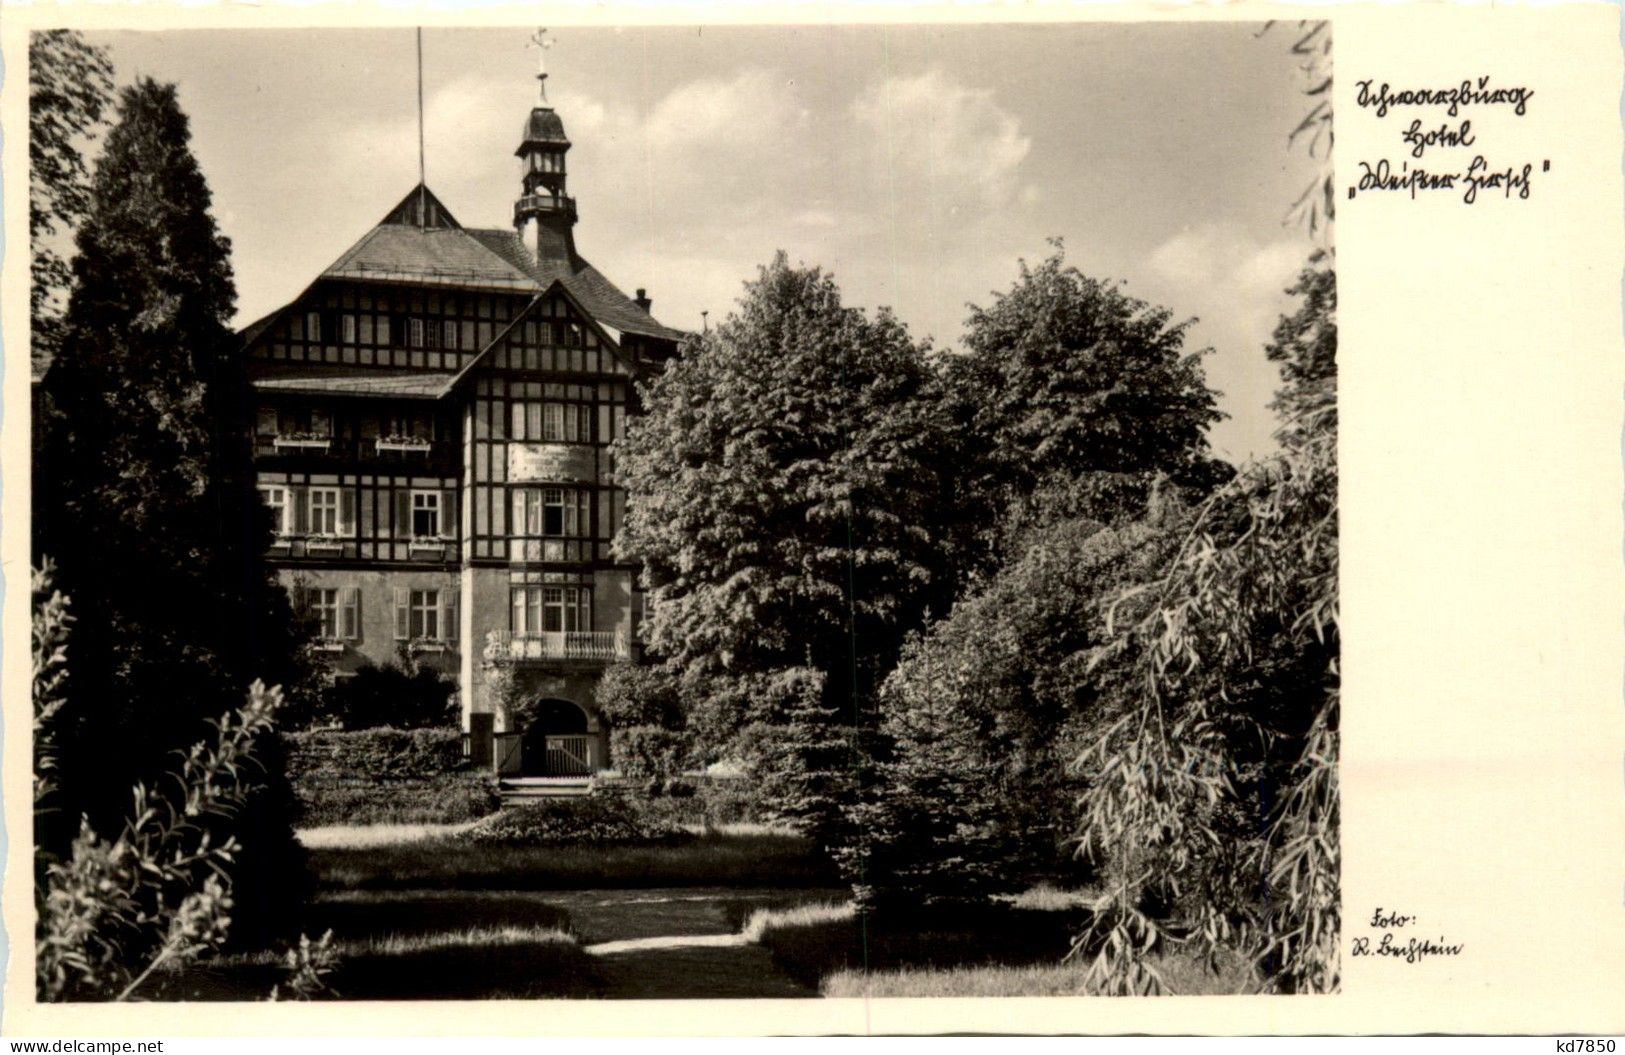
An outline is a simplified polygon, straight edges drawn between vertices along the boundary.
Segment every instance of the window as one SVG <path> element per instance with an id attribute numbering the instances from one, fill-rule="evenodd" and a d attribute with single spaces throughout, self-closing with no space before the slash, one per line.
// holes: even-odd
<path id="1" fill-rule="evenodd" d="M 424 320 L 417 317 L 408 318 L 408 346 L 415 348 L 425 347 L 425 333 Z"/>
<path id="2" fill-rule="evenodd" d="M 321 312 L 312 311 L 305 314 L 305 336 L 308 341 L 318 342 L 322 339 Z"/>
<path id="3" fill-rule="evenodd" d="M 286 488 L 279 486 L 262 486 L 258 489 L 264 503 L 271 512 L 273 529 L 276 535 L 280 536 L 288 534 L 290 530 L 288 514 L 287 495 Z"/>
<path id="4" fill-rule="evenodd" d="M 590 589 L 568 586 L 529 585 L 512 587 L 511 631 L 517 637 L 533 637 L 549 633 L 590 631 L 592 626 Z"/>
<path id="5" fill-rule="evenodd" d="M 454 641 L 457 637 L 457 593 L 451 589 L 429 589 L 395 588 L 395 636 L 398 641 L 416 640 L 434 642 Z"/>
<path id="6" fill-rule="evenodd" d="M 512 403 L 513 438 L 520 440 L 578 443 L 592 443 L 591 406 L 574 403 L 542 403 L 530 401 Z"/>
<path id="7" fill-rule="evenodd" d="M 440 536 L 440 494 L 436 491 L 413 491 L 412 496 L 412 535 L 417 538 L 435 538 Z"/>
<path id="8" fill-rule="evenodd" d="M 519 488 L 514 490 L 512 531 L 515 535 L 550 537 L 583 537 L 590 533 L 590 493 L 581 490 L 561 488 Z"/>
<path id="9" fill-rule="evenodd" d="M 442 324 L 442 333 L 441 346 L 446 349 L 456 350 L 458 345 L 458 326 L 456 320 L 444 320 Z"/>
<path id="10" fill-rule="evenodd" d="M 355 315 L 347 313 L 341 316 L 341 342 L 345 344 L 357 344 L 357 319 Z"/>
<path id="11" fill-rule="evenodd" d="M 335 536 L 339 534 L 339 491 L 335 488 L 311 488 L 309 492 L 309 530 L 311 534 Z"/>
<path id="12" fill-rule="evenodd" d="M 378 316 L 376 320 L 376 343 L 380 345 L 389 345 L 391 341 L 391 324 L 389 316 Z"/>
<path id="13" fill-rule="evenodd" d="M 409 615 L 408 632 L 411 639 L 440 640 L 440 590 L 410 590 L 409 595 Z"/>

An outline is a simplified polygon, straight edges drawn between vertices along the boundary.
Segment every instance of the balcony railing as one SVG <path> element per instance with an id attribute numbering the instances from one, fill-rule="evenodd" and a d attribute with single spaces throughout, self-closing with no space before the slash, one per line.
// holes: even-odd
<path id="1" fill-rule="evenodd" d="M 504 632 L 494 632 L 488 635 L 485 651 L 485 660 L 495 663 L 511 663 L 559 660 L 609 661 L 630 658 L 626 635 L 612 631 L 575 631 L 571 632 L 545 632 L 532 635 L 516 635 Z"/>

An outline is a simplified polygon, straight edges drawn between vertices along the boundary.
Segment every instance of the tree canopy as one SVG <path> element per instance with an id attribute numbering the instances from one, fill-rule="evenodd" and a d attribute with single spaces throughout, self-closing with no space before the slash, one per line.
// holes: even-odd
<path id="1" fill-rule="evenodd" d="M 1201 352 L 1188 353 L 1183 345 L 1192 320 L 1174 322 L 1172 312 L 1125 295 L 1117 285 L 1089 277 L 1067 264 L 1058 241 L 1056 251 L 1035 268 L 1023 263 L 1018 281 L 986 308 L 972 307 L 964 338 L 969 354 L 951 360 L 948 375 L 960 425 L 979 438 L 994 475 L 1009 497 L 1029 494 L 1044 480 L 1055 477 L 1074 479 L 1089 474 L 1169 474 L 1181 479 L 1204 468 L 1207 427 L 1222 418 L 1200 367 Z"/>
<path id="2" fill-rule="evenodd" d="M 684 351 L 643 393 L 647 414 L 633 421 L 617 450 L 621 481 L 628 490 L 628 518 L 617 543 L 619 556 L 643 563 L 651 585 L 652 613 L 643 631 L 650 648 L 692 676 L 735 678 L 806 665 L 825 674 L 832 700 L 849 702 L 888 670 L 905 633 L 919 623 L 928 604 L 951 594 L 948 560 L 933 530 L 934 513 L 950 483 L 936 454 L 945 432 L 936 416 L 935 379 L 924 352 L 888 312 L 872 317 L 842 306 L 835 282 L 821 270 L 791 267 L 782 253 L 747 288 L 735 314 Z"/>

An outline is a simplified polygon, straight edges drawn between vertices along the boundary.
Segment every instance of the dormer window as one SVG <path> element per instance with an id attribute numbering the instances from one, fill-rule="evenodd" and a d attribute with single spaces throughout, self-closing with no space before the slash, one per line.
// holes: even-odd
<path id="1" fill-rule="evenodd" d="M 305 314 L 305 336 L 308 341 L 317 342 L 322 341 L 321 313 L 317 311 L 310 311 Z"/>
<path id="2" fill-rule="evenodd" d="M 415 348 L 421 348 L 425 346 L 425 330 L 424 319 L 417 317 L 413 317 L 408 320 L 408 346 Z"/>

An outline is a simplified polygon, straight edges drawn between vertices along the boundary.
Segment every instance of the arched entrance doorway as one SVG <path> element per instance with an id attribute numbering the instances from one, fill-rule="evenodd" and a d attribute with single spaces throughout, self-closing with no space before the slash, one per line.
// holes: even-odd
<path id="1" fill-rule="evenodd" d="M 589 776 L 592 771 L 588 716 L 582 708 L 571 702 L 559 699 L 543 699 L 536 704 L 533 717 L 524 730 L 522 742 L 522 774 L 526 776 Z"/>

